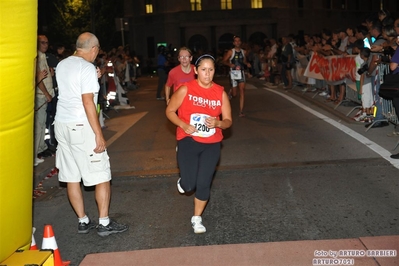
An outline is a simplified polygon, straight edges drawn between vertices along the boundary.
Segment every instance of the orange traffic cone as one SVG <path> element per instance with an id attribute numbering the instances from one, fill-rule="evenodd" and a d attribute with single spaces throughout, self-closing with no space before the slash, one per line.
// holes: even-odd
<path id="1" fill-rule="evenodd" d="M 51 225 L 45 225 L 43 237 L 42 248 L 42 250 L 47 249 L 51 249 L 53 250 L 54 260 L 54 266 L 62 266 L 69 265 L 71 261 L 62 261 L 61 257 L 56 241 L 53 230 Z"/>
<path id="2" fill-rule="evenodd" d="M 29 250 L 38 250 L 34 236 L 34 234 L 36 229 L 37 228 L 33 227 L 32 238 L 31 245 Z"/>

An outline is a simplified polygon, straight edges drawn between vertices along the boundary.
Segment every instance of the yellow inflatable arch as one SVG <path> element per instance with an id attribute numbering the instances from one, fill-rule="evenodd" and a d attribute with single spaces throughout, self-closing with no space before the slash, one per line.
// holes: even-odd
<path id="1" fill-rule="evenodd" d="M 33 128 L 34 106 L 34 83 L 35 61 L 37 50 L 37 0 L 0 0 L 0 7 L 0 261 L 4 260 L 11 255 L 18 249 L 29 249 L 32 233 L 32 202 L 33 180 Z"/>

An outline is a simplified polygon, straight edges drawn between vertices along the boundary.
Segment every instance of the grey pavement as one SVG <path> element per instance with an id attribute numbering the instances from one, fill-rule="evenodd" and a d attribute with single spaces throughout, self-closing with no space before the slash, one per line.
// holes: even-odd
<path id="1" fill-rule="evenodd" d="M 129 92 L 130 103 L 136 109 L 108 111 L 104 136 L 113 143 L 108 147 L 113 175 L 112 188 L 111 217 L 130 226 L 126 233 L 101 238 L 94 232 L 84 235 L 77 235 L 77 219 L 67 200 L 65 186 L 57 181 L 57 176 L 48 175 L 54 167 L 54 158 L 49 158 L 35 169 L 35 187 L 43 186 L 37 190 L 46 192 L 34 200 L 34 225 L 37 229 L 35 239 L 40 247 L 44 224 L 52 224 L 63 260 L 70 260 L 72 265 L 311 265 L 315 250 L 328 249 L 384 249 L 399 250 L 399 209 L 397 168 L 367 147 L 347 138 L 343 133 L 306 113 L 280 101 L 280 97 L 264 90 L 265 84 L 257 79 L 249 79 L 247 118 L 239 120 L 237 106 L 233 103 L 234 127 L 225 132 L 221 159 L 212 187 L 211 199 L 203 216 L 207 234 L 194 235 L 189 223 L 192 209 L 192 195 L 180 195 L 176 189 L 178 170 L 176 166 L 174 128 L 164 117 L 165 103 L 155 100 L 156 77 L 141 77 L 139 90 Z M 345 115 L 354 107 L 350 104 L 337 107 L 312 93 L 302 93 L 300 86 L 288 91 L 275 89 L 329 116 L 390 151 L 398 139 L 387 137 L 395 126 L 365 131 L 364 125 L 355 122 Z M 356 265 L 399 265 L 398 258 L 363 257 L 353 259 Z M 97 221 L 93 190 L 88 188 L 84 193 L 88 215 Z M 227 87 L 226 79 L 222 77 L 215 80 Z"/>

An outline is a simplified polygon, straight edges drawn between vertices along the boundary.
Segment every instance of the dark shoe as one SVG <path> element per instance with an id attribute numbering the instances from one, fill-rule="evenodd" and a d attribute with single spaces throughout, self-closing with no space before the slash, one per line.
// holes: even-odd
<path id="1" fill-rule="evenodd" d="M 85 234 L 89 233 L 90 230 L 95 228 L 96 227 L 96 223 L 91 220 L 90 219 L 88 224 L 83 222 L 79 222 L 78 229 L 78 233 L 81 234 Z"/>
<path id="2" fill-rule="evenodd" d="M 395 154 L 394 154 L 390 156 L 390 158 L 395 159 L 399 159 L 399 153 Z"/>
<path id="3" fill-rule="evenodd" d="M 370 128 L 377 128 L 382 127 L 389 126 L 389 123 L 385 121 L 381 121 L 383 122 L 377 122 Z M 368 123 L 370 124 L 366 124 L 365 127 L 367 128 L 373 123 Z"/>
<path id="4" fill-rule="evenodd" d="M 55 156 L 55 153 L 48 149 L 42 152 L 38 153 L 38 156 L 37 157 L 41 159 Z"/>
<path id="5" fill-rule="evenodd" d="M 117 223 L 116 221 L 110 220 L 110 223 L 106 226 L 104 226 L 100 224 L 97 227 L 97 231 L 98 235 L 103 236 L 107 236 L 111 234 L 120 233 L 124 232 L 128 230 L 128 226 L 123 224 Z"/>

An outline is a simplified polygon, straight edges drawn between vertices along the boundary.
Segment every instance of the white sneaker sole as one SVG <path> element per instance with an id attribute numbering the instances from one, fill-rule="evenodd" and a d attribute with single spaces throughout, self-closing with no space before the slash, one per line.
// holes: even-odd
<path id="1" fill-rule="evenodd" d="M 197 234 L 201 234 L 206 232 L 206 228 L 205 227 L 203 228 L 195 229 L 194 227 L 194 233 Z"/>
<path id="2" fill-rule="evenodd" d="M 194 233 L 199 234 L 204 233 L 206 232 L 206 228 L 204 227 L 202 223 L 202 219 L 201 217 L 198 219 L 194 219 L 195 216 L 193 216 L 191 220 L 191 224 L 193 229 L 194 229 Z"/>

